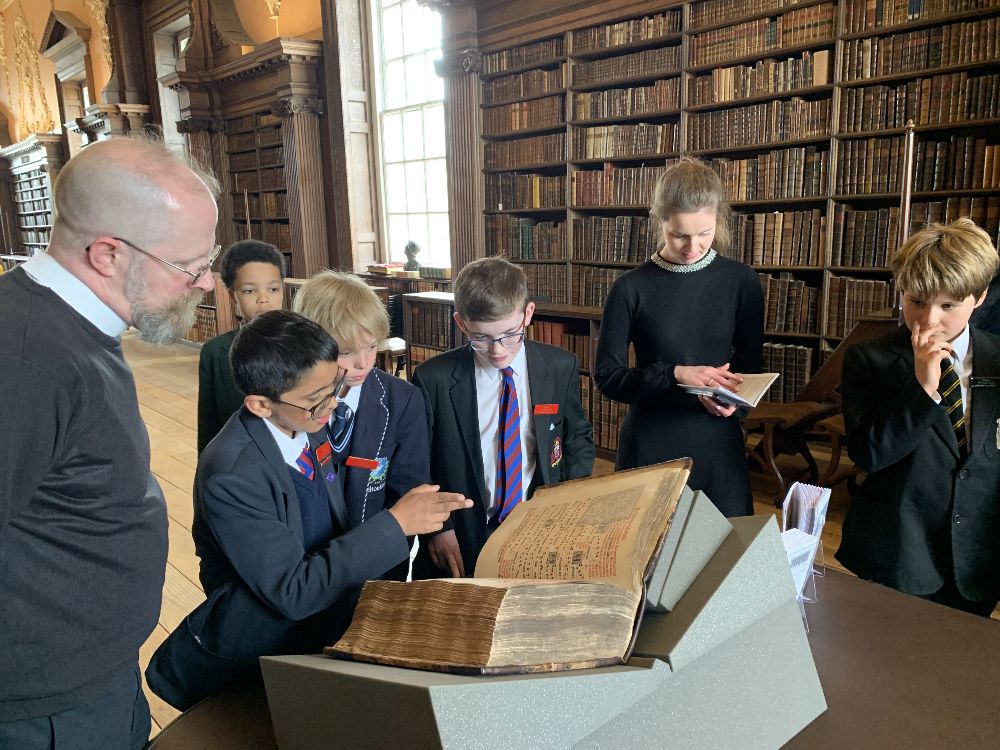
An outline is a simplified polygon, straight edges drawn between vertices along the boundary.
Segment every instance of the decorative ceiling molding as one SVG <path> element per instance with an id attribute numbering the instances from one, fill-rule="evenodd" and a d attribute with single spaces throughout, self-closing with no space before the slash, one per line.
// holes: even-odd
<path id="1" fill-rule="evenodd" d="M 15 63 L 19 81 L 18 128 L 18 140 L 22 139 L 32 133 L 44 133 L 55 129 L 55 122 L 51 115 L 40 71 L 38 47 L 20 0 L 18 1 L 18 12 L 14 25 Z M 36 104 L 36 91 L 39 97 Z"/>
<path id="2" fill-rule="evenodd" d="M 109 26 L 107 20 L 108 0 L 83 0 L 84 6 L 93 17 L 102 42 L 104 57 L 109 70 L 113 69 L 113 65 Z"/>

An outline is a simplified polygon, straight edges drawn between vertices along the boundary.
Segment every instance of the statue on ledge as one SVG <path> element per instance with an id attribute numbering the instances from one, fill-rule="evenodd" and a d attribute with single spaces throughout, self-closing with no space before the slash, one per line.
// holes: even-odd
<path id="1" fill-rule="evenodd" d="M 419 271 L 421 264 L 416 260 L 416 256 L 420 251 L 420 246 L 413 241 L 409 241 L 406 245 L 404 251 L 407 261 L 404 267 L 404 271 Z"/>

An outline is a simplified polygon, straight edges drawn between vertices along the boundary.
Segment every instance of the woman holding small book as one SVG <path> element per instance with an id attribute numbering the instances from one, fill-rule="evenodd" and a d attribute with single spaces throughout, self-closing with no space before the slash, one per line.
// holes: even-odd
<path id="1" fill-rule="evenodd" d="M 689 395 L 682 386 L 723 387 L 738 393 L 743 373 L 758 373 L 762 370 L 763 294 L 756 273 L 747 266 L 719 255 L 729 246 L 728 207 L 723 186 L 714 171 L 698 160 L 684 159 L 666 170 L 656 185 L 650 216 L 661 226 L 661 248 L 649 261 L 621 276 L 612 286 L 604 308 L 594 376 L 598 388 L 606 397 L 631 405 L 621 429 L 616 469 L 628 469 L 686 456 L 695 459 L 688 486 L 705 492 L 727 517 L 753 514 L 752 496 L 745 462 L 743 434 L 736 407 L 723 405 L 710 397 Z M 634 363 L 629 360 L 629 348 L 634 349 Z"/>

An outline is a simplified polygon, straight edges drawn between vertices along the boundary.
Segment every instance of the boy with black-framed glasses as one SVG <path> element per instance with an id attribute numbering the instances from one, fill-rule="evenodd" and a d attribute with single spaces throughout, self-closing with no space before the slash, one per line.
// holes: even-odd
<path id="1" fill-rule="evenodd" d="M 208 599 L 189 615 L 154 654 L 146 673 L 151 689 L 181 711 L 234 681 L 259 677 L 258 658 L 264 655 L 317 652 L 337 639 L 349 623 L 360 587 L 367 580 L 380 576 L 410 556 L 406 536 L 439 530 L 451 511 L 472 505 L 460 495 L 438 492 L 434 485 L 417 486 L 389 508 L 351 527 L 325 428 L 345 376 L 336 342 L 316 323 L 296 313 L 271 310 L 241 327 L 231 348 L 233 375 L 246 396 L 243 408 L 232 417 L 201 455 L 195 478 L 193 535 L 200 562 L 200 579 Z"/>
<path id="2" fill-rule="evenodd" d="M 527 280 L 521 268 L 501 258 L 484 258 L 466 265 L 454 280 L 455 319 L 470 343 L 437 356 L 417 367 L 413 382 L 423 390 L 428 412 L 431 440 L 431 480 L 464 493 L 473 500 L 472 510 L 454 512 L 442 532 L 423 537 L 413 570 L 413 578 L 472 575 L 478 553 L 492 530 L 498 526 L 517 503 L 528 500 L 537 487 L 591 475 L 595 454 L 593 431 L 580 401 L 579 364 L 574 353 L 535 341 L 524 341 L 525 329 L 530 323 L 536 305 L 528 299 Z"/>

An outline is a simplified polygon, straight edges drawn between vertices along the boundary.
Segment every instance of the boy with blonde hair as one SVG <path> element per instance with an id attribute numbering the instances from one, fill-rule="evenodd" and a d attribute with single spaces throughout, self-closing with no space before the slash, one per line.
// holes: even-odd
<path id="1" fill-rule="evenodd" d="M 471 509 L 456 511 L 442 533 L 421 538 L 421 549 L 414 563 L 414 578 L 472 575 L 479 552 L 489 535 L 518 502 L 529 500 L 536 487 L 591 475 L 595 453 L 592 430 L 580 401 L 578 360 L 570 351 L 523 338 L 530 322 L 536 305 L 529 301 L 524 271 L 502 258 L 479 259 L 465 266 L 454 280 L 455 319 L 469 343 L 428 360 L 414 371 L 414 383 L 422 389 L 427 402 L 431 436 L 431 478 L 442 486 L 463 493 L 475 502 Z"/>
<path id="2" fill-rule="evenodd" d="M 307 280 L 293 299 L 293 309 L 318 323 L 337 341 L 340 348 L 338 363 L 347 373 L 343 389 L 338 395 L 339 405 L 330 420 L 329 429 L 352 528 L 393 504 L 414 487 L 428 483 L 430 474 L 429 443 L 423 396 L 418 388 L 374 367 L 379 345 L 389 334 L 389 323 L 385 307 L 372 288 L 352 274 L 324 271 Z M 404 581 L 409 567 L 403 564 L 386 576 Z"/>
<path id="3" fill-rule="evenodd" d="M 900 292 L 906 327 L 880 338 L 851 348 L 845 357 L 842 386 L 849 455 L 869 475 L 854 495 L 843 529 L 843 540 L 836 558 L 861 577 L 968 612 L 989 616 L 1000 598 L 1000 337 L 968 326 L 973 311 L 982 304 L 998 263 L 998 254 L 986 233 L 965 217 L 949 225 L 933 224 L 912 236 L 893 256 L 891 265 Z"/>

